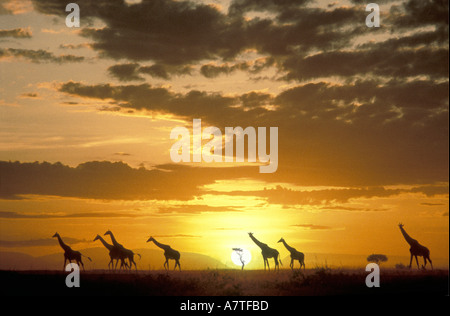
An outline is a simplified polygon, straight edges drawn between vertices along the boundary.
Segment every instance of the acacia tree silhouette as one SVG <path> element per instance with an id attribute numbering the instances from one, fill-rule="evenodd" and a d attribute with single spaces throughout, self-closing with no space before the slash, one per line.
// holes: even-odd
<path id="1" fill-rule="evenodd" d="M 382 254 L 372 254 L 368 256 L 367 259 L 368 262 L 373 262 L 379 265 L 380 263 L 388 261 L 388 257 L 386 255 Z"/>
<path id="2" fill-rule="evenodd" d="M 240 261 L 242 265 L 241 271 L 242 270 L 244 269 L 245 262 L 246 263 L 244 258 L 243 256 L 244 252 L 242 248 L 232 248 L 232 250 L 236 252 L 238 254 Z"/>

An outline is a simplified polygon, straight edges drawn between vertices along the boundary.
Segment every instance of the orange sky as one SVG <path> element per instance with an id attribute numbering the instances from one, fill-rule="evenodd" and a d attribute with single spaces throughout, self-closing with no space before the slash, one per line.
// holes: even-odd
<path id="1" fill-rule="evenodd" d="M 151 234 L 180 251 L 200 253 L 229 263 L 232 247 L 249 248 L 254 260 L 261 260 L 258 247 L 248 238 L 248 231 L 286 256 L 290 253 L 277 241 L 282 237 L 292 246 L 305 253 L 340 254 L 408 256 L 408 247 L 397 226 L 401 221 L 409 234 L 430 249 L 432 258 L 439 258 L 441 265 L 448 265 L 448 8 L 432 1 L 395 1 L 381 6 L 381 28 L 367 28 L 365 7 L 352 1 L 286 1 L 282 6 L 276 1 L 227 0 L 183 1 L 80 1 L 81 28 L 67 28 L 65 22 L 64 0 L 0 1 L 0 244 L 0 251 L 27 253 L 36 256 L 62 251 L 50 238 L 57 230 L 74 249 L 93 248 L 93 237 L 111 229 L 126 247 L 158 249 L 145 242 Z M 217 126 L 223 133 L 226 127 L 278 127 L 278 167 L 275 173 L 260 174 L 258 163 L 172 163 L 170 131 L 180 125 L 192 130 L 193 119 L 202 119 L 202 127 Z"/>

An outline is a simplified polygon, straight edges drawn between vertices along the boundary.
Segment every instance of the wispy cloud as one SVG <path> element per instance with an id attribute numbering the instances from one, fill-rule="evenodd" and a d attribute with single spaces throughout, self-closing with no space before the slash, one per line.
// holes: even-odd
<path id="1" fill-rule="evenodd" d="M 54 246 L 59 244 L 55 238 L 46 238 L 44 239 L 40 239 L 20 240 L 16 240 L 10 241 L 4 240 L 0 240 L 0 247 L 12 248 L 19 247 L 29 247 L 50 246 Z M 73 244 L 89 242 L 87 240 L 67 237 L 62 237 L 64 241 L 65 242 L 69 244 Z"/>
<path id="2" fill-rule="evenodd" d="M 295 224 L 290 226 L 295 227 L 310 230 L 329 230 L 333 228 L 329 226 L 320 225 L 308 224 L 307 224 Z"/>
<path id="3" fill-rule="evenodd" d="M 1 29 L 0 32 L 0 38 L 4 37 L 23 38 L 30 38 L 32 37 L 32 33 L 30 29 L 28 27 L 27 29 L 23 28 L 17 28 L 15 29 Z"/>
<path id="4" fill-rule="evenodd" d="M 64 63 L 80 62 L 85 60 L 84 56 L 66 55 L 61 55 L 57 56 L 50 52 L 42 49 L 36 50 L 30 49 L 26 49 L 8 48 L 6 49 L 0 48 L 0 59 L 3 58 L 10 57 L 23 58 L 34 63 L 39 63 L 52 62 L 61 64 Z"/>

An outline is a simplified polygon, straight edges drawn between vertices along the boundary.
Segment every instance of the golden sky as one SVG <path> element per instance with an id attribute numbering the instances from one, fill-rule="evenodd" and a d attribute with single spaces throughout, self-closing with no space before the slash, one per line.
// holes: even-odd
<path id="1" fill-rule="evenodd" d="M 0 251 L 25 253 L 37 256 L 61 251 L 48 240 L 57 230 L 74 249 L 90 248 L 95 235 L 111 229 L 128 249 L 157 248 L 144 242 L 151 235 L 181 251 L 205 254 L 226 263 L 233 247 L 245 247 L 262 263 L 257 246 L 248 238 L 248 231 L 286 256 L 289 252 L 277 242 L 282 236 L 290 245 L 305 253 L 409 256 L 408 247 L 397 226 L 401 221 L 410 235 L 431 250 L 431 258 L 441 258 L 448 264 L 449 231 L 448 208 L 448 3 L 444 1 L 380 1 L 381 27 L 367 28 L 365 5 L 358 1 L 191 0 L 187 1 L 158 0 L 126 1 L 119 0 L 75 1 L 80 7 L 80 28 L 66 27 L 65 0 L 0 0 Z M 278 127 L 278 167 L 275 173 L 259 173 L 259 163 L 175 163 L 170 160 L 171 130 L 179 125 L 192 129 L 193 119 L 202 119 L 202 127 L 215 126 L 223 132 L 226 127 Z"/>

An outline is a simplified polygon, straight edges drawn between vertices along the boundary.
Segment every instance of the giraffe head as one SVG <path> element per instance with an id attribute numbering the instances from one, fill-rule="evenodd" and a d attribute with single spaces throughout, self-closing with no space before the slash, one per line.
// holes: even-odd
<path id="1" fill-rule="evenodd" d="M 278 243 L 283 242 L 284 242 L 284 238 L 281 238 L 278 242 Z"/>
<path id="2" fill-rule="evenodd" d="M 253 237 L 253 233 L 251 232 L 248 233 L 250 237 Z"/>
<path id="3" fill-rule="evenodd" d="M 404 225 L 401 223 L 400 223 L 397 225 L 401 228 L 403 228 Z"/>
<path id="4" fill-rule="evenodd" d="M 56 232 L 52 237 L 52 238 L 59 237 L 61 236 Z"/>
<path id="5" fill-rule="evenodd" d="M 95 237 L 93 241 L 99 240 L 101 238 L 100 235 L 96 234 L 98 235 Z"/>
<path id="6" fill-rule="evenodd" d="M 107 232 L 106 231 L 104 235 L 112 235 L 112 233 L 109 229 Z"/>
<path id="7" fill-rule="evenodd" d="M 147 241 L 147 242 L 154 241 L 154 239 L 151 235 L 148 240 Z"/>

